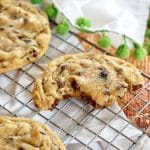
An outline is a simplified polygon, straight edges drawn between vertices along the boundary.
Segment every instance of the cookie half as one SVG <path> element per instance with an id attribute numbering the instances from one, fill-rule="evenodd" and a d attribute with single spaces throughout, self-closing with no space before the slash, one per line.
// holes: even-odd
<path id="1" fill-rule="evenodd" d="M 24 118 L 20 117 L 12 117 L 0 116 L 0 149 L 3 150 L 47 150 L 65 150 L 65 146 L 64 145 L 56 134 L 49 128 L 47 126 L 40 123 L 31 119 Z"/>
<path id="2" fill-rule="evenodd" d="M 136 90 L 142 87 L 144 83 L 144 79 L 138 69 L 131 64 L 121 59 L 106 55 L 95 54 L 91 53 L 80 53 L 78 54 L 70 54 L 59 57 L 55 59 L 50 62 L 48 67 L 38 80 L 36 80 L 34 85 L 33 92 L 33 98 L 36 105 L 41 109 L 51 109 L 60 101 L 66 98 L 71 97 L 75 97 L 75 98 L 87 100 L 97 108 L 104 108 L 112 105 L 116 101 L 124 96 L 128 89 L 131 90 Z"/>
<path id="3" fill-rule="evenodd" d="M 37 59 L 44 55 L 48 48 L 49 40 L 50 42 L 51 34 L 49 24 L 49 22 L 46 14 L 40 10 L 36 9 L 31 3 L 17 0 L 0 0 L 0 73 L 1 73 L 16 69 L 33 62 Z"/>

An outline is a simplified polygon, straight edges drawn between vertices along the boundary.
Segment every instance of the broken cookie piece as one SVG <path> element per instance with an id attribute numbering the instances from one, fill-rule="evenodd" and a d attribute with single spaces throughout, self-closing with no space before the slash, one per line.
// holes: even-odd
<path id="1" fill-rule="evenodd" d="M 112 105 L 114 102 L 123 97 L 127 90 L 136 90 L 142 87 L 144 83 L 144 79 L 137 68 L 131 64 L 120 59 L 110 56 L 91 53 L 81 53 L 77 54 L 70 54 L 59 57 L 55 59 L 50 62 L 48 67 L 40 78 L 36 80 L 34 85 L 33 92 L 33 98 L 36 105 L 41 109 L 50 109 L 57 103 L 67 97 L 74 97 L 79 99 L 83 99 L 89 101 L 94 107 L 99 108 L 104 108 Z"/>

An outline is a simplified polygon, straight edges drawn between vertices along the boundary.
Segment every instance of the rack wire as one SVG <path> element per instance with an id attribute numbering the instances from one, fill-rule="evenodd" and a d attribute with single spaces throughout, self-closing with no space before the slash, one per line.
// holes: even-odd
<path id="1" fill-rule="evenodd" d="M 67 147 L 68 149 L 72 149 L 70 143 L 78 143 L 75 148 L 80 147 L 80 149 L 112 149 L 135 149 L 139 144 L 141 139 L 144 138 L 147 133 L 149 133 L 150 129 L 149 127 L 142 129 L 136 126 L 132 125 L 130 121 L 122 115 L 122 111 L 137 99 L 141 100 L 144 104 L 140 110 L 135 110 L 137 115 L 132 118 L 133 121 L 138 115 L 143 115 L 146 119 L 150 121 L 150 116 L 144 116 L 142 113 L 145 108 L 150 106 L 150 102 L 149 99 L 145 100 L 141 95 L 146 92 L 146 93 L 150 94 L 150 76 L 143 72 L 142 74 L 146 80 L 144 88 L 137 93 L 130 93 L 132 98 L 128 102 L 121 110 L 117 111 L 113 108 L 107 108 L 103 110 L 95 110 L 88 102 L 84 101 L 83 102 L 75 100 L 74 98 L 62 102 L 51 111 L 39 111 L 34 105 L 32 99 L 32 86 L 35 80 L 43 71 L 47 65 L 49 61 L 56 57 L 63 55 L 67 53 L 74 53 L 83 52 L 83 49 L 78 39 L 83 40 L 92 46 L 92 48 L 98 48 L 97 46 L 84 39 L 80 37 L 75 33 L 70 31 L 69 35 L 65 37 L 61 37 L 54 33 L 54 29 L 55 25 L 53 23 L 52 28 L 52 39 L 50 43 L 48 52 L 41 59 L 34 63 L 15 71 L 13 71 L 0 75 L 0 115 L 22 116 L 32 118 L 46 124 L 54 130 L 55 130 Z M 138 131 L 138 136 L 132 137 L 127 132 L 129 127 L 133 129 Z M 117 122 L 114 121 L 119 119 L 124 124 L 119 130 L 116 126 Z M 121 139 L 126 139 L 125 145 L 119 145 L 117 141 Z M 103 119 L 106 112 L 110 116 L 107 120 Z M 99 148 L 94 148 L 94 146 L 97 142 L 99 144 Z M 101 52 L 111 54 L 102 49 L 100 49 Z M 109 130 L 111 137 L 106 137 Z M 99 126 L 94 127 L 93 124 L 99 124 Z M 89 135 L 88 140 L 85 136 Z M 91 125 L 89 124 L 94 123 Z"/>

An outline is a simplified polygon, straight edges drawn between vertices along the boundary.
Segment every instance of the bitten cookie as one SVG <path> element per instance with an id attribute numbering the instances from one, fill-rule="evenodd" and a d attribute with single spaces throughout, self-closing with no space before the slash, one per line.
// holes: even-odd
<path id="1" fill-rule="evenodd" d="M 142 87 L 144 83 L 144 80 L 138 69 L 131 64 L 120 59 L 111 56 L 89 53 L 80 53 L 78 54 L 70 54 L 59 57 L 55 59 L 50 62 L 48 67 L 39 79 L 36 80 L 34 85 L 33 92 L 33 98 L 36 105 L 41 109 L 50 109 L 54 107 L 57 103 L 67 97 L 73 97 L 90 101 L 96 108 L 104 108 L 110 106 L 117 100 L 124 96 L 128 89 L 131 90 L 136 90 Z"/>
<path id="2" fill-rule="evenodd" d="M 64 145 L 60 140 L 58 136 L 49 128 L 47 126 L 35 121 L 34 120 L 20 117 L 12 117 L 0 116 L 0 150 L 65 150 L 65 146 Z"/>
<path id="3" fill-rule="evenodd" d="M 49 26 L 49 22 L 46 14 L 43 12 L 35 8 L 31 3 L 17 0 L 0 0 L 0 73 L 1 73 L 16 69 L 33 62 L 37 59 L 41 57 L 47 51 L 49 42 L 51 37 L 50 29 Z"/>

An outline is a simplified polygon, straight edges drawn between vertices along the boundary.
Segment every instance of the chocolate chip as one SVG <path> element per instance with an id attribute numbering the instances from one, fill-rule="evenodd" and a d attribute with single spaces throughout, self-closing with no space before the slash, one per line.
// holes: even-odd
<path id="1" fill-rule="evenodd" d="M 65 84 L 63 81 L 59 80 L 58 79 L 57 84 L 59 88 L 63 88 Z"/>
<path id="2" fill-rule="evenodd" d="M 20 2 L 18 6 L 21 7 L 22 7 L 22 4 Z"/>
<path id="3" fill-rule="evenodd" d="M 39 107 L 39 105 L 35 103 L 34 104 L 38 109 Z"/>
<path id="4" fill-rule="evenodd" d="M 26 18 L 24 18 L 24 24 L 28 23 L 28 19 Z"/>
<path id="5" fill-rule="evenodd" d="M 63 65 L 61 65 L 61 69 L 63 70 L 67 68 L 67 65 L 65 64 Z"/>
<path id="6" fill-rule="evenodd" d="M 0 11 L 2 11 L 3 7 L 0 3 Z"/>
<path id="7" fill-rule="evenodd" d="M 31 42 L 31 40 L 27 39 L 22 40 L 27 44 L 30 44 Z"/>
<path id="8" fill-rule="evenodd" d="M 56 101 L 52 104 L 51 109 L 55 108 L 58 104 L 59 102 L 59 100 L 54 100 Z"/>
<path id="9" fill-rule="evenodd" d="M 42 12 L 38 9 L 37 9 L 40 14 Z"/>
<path id="10" fill-rule="evenodd" d="M 66 99 L 70 98 L 70 95 L 64 95 L 63 98 Z"/>
<path id="11" fill-rule="evenodd" d="M 5 140 L 9 143 L 13 141 L 15 139 L 12 137 L 10 137 Z"/>
<path id="12" fill-rule="evenodd" d="M 4 27 L 0 27 L 0 31 L 4 31 L 6 29 Z"/>
<path id="13" fill-rule="evenodd" d="M 37 57 L 37 51 L 33 49 L 33 50 L 29 52 L 33 57 Z"/>
<path id="14" fill-rule="evenodd" d="M 53 85 L 57 83 L 53 81 L 52 83 Z"/>
<path id="15" fill-rule="evenodd" d="M 88 101 L 88 102 L 92 101 L 92 100 L 91 96 L 87 95 L 86 93 L 82 92 L 81 94 L 81 98 Z M 95 101 L 94 102 L 95 104 Z"/>
<path id="16" fill-rule="evenodd" d="M 8 66 L 2 66 L 2 68 L 6 68 Z"/>
<path id="17" fill-rule="evenodd" d="M 91 99 L 88 101 L 94 108 L 97 104 L 96 103 L 96 102 Z"/>
<path id="18" fill-rule="evenodd" d="M 65 69 L 66 69 L 68 65 L 64 64 L 60 66 L 60 75 L 64 70 Z"/>
<path id="19" fill-rule="evenodd" d="M 96 101 L 92 99 L 92 97 L 83 92 L 82 91 L 80 98 L 81 96 L 81 99 L 85 100 L 90 104 L 97 109 L 101 109 L 105 107 L 106 106 L 102 106 L 96 103 Z"/>
<path id="20" fill-rule="evenodd" d="M 123 97 L 119 96 L 118 95 L 118 99 L 121 99 Z"/>
<path id="21" fill-rule="evenodd" d="M 76 81 L 74 80 L 72 80 L 71 85 L 74 90 L 78 90 L 80 87 Z"/>
<path id="22" fill-rule="evenodd" d="M 108 70 L 107 69 L 103 67 L 104 68 L 99 68 L 100 70 L 99 76 L 104 79 L 107 79 L 108 75 Z"/>
<path id="23" fill-rule="evenodd" d="M 42 85 L 44 85 L 45 81 L 46 80 L 42 79 Z"/>
<path id="24" fill-rule="evenodd" d="M 25 58 L 29 61 L 30 61 L 30 58 L 29 57 Z"/>
<path id="25" fill-rule="evenodd" d="M 43 28 L 40 32 L 41 33 L 47 33 L 47 29 Z"/>
<path id="26" fill-rule="evenodd" d="M 110 92 L 108 91 L 104 91 L 103 94 L 107 96 L 110 96 Z"/>
<path id="27" fill-rule="evenodd" d="M 20 39 L 24 38 L 20 35 L 17 37 Z"/>
<path id="28" fill-rule="evenodd" d="M 28 16 L 28 14 L 26 13 L 23 14 L 26 16 Z"/>
<path id="29" fill-rule="evenodd" d="M 83 74 L 81 72 L 77 72 L 76 74 L 77 76 L 81 76 Z"/>
<path id="30" fill-rule="evenodd" d="M 123 71 L 123 69 L 122 68 L 118 68 L 117 70 L 116 68 L 117 74 L 117 75 L 121 75 Z"/>
<path id="31" fill-rule="evenodd" d="M 18 16 L 14 14 L 13 15 L 12 13 L 11 18 L 15 20 L 18 19 Z"/>
<path id="32" fill-rule="evenodd" d="M 45 135 L 47 134 L 41 131 L 39 132 L 43 135 Z"/>
<path id="33" fill-rule="evenodd" d="M 19 147 L 18 150 L 26 150 L 22 147 Z"/>
<path id="34" fill-rule="evenodd" d="M 132 90 L 134 91 L 139 89 L 143 87 L 142 86 L 141 84 L 137 85 L 133 85 Z"/>

